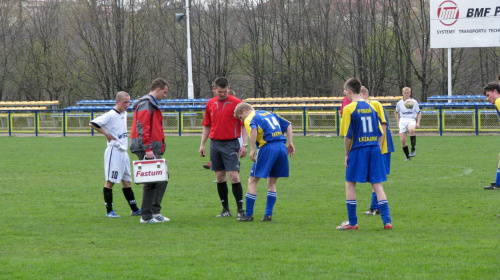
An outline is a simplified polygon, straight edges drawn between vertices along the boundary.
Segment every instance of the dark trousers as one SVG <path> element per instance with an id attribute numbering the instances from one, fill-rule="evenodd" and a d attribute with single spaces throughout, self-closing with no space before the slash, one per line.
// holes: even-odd
<path id="1" fill-rule="evenodd" d="M 161 203 L 167 187 L 168 182 L 163 182 L 161 183 L 149 183 L 143 185 L 143 195 L 141 209 L 142 220 L 149 220 L 153 218 L 153 214 L 161 214 Z M 143 160 L 145 153 L 136 153 L 136 154 L 140 160 Z M 155 152 L 155 158 L 159 159 L 163 157 L 161 154 Z"/>

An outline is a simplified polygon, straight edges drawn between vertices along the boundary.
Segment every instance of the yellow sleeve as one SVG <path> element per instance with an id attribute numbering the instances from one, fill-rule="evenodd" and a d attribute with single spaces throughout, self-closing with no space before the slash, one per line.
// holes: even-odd
<path id="1" fill-rule="evenodd" d="M 498 98 L 495 100 L 495 104 L 494 104 L 496 108 L 500 111 L 500 98 Z"/>
<path id="2" fill-rule="evenodd" d="M 341 121 L 340 130 L 340 135 L 342 136 L 346 136 L 350 125 L 351 117 L 352 112 L 355 110 L 357 103 L 358 102 L 354 101 L 344 107 Z"/>

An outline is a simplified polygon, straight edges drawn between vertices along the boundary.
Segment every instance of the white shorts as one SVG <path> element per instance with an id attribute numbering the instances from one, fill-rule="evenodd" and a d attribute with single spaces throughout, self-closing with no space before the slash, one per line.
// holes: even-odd
<path id="1" fill-rule="evenodd" d="M 131 182 L 131 172 L 129 156 L 127 151 L 122 151 L 116 147 L 108 147 L 105 151 L 104 157 L 105 175 L 105 180 L 114 183 L 119 183 L 123 180 L 124 181 Z"/>
<path id="2" fill-rule="evenodd" d="M 403 118 L 399 120 L 399 134 L 404 133 L 408 131 L 409 126 L 413 125 L 415 128 L 416 124 L 416 120 L 415 119 L 411 119 Z"/>

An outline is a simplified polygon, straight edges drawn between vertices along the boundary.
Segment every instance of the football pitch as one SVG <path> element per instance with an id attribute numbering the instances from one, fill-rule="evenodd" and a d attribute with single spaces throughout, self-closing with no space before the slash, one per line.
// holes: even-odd
<path id="1" fill-rule="evenodd" d="M 396 151 L 392 156 L 391 174 L 384 186 L 390 206 L 394 230 L 384 230 L 380 216 L 368 216 L 361 214 L 369 208 L 371 192 L 370 184 L 357 184 L 359 231 L 339 231 L 334 228 L 347 219 L 345 200 L 343 142 L 340 137 L 295 137 L 296 155 L 290 160 L 291 178 L 278 180 L 277 191 L 278 197 L 272 222 L 262 222 L 267 190 L 263 179 L 259 184 L 255 212 L 256 220 L 252 223 L 237 222 L 235 218 L 215 218 L 221 209 L 214 181 L 214 173 L 201 167 L 209 160 L 198 155 L 200 137 L 167 137 L 167 157 L 170 177 L 162 212 L 172 222 L 157 224 L 139 224 L 139 217 L 131 217 L 119 184 L 114 187 L 114 208 L 122 218 L 106 218 L 102 190 L 104 184 L 103 155 L 106 144 L 104 137 L 0 137 L 0 279 L 500 279 L 500 234 L 500 190 L 482 190 L 484 186 L 494 181 L 500 148 L 500 136 L 417 136 L 417 156 L 406 163 L 398 137 L 394 137 Z M 241 179 L 245 193 L 251 160 L 246 156 L 242 161 Z M 138 204 L 142 201 L 142 186 L 133 184 Z M 236 213 L 235 201 L 229 193 L 231 210 Z"/>

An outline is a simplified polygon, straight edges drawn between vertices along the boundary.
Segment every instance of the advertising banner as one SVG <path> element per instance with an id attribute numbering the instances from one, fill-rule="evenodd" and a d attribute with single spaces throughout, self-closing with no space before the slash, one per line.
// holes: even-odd
<path id="1" fill-rule="evenodd" d="M 430 44 L 431 48 L 457 48 L 480 47 L 500 47 L 500 0 L 430 0 Z"/>

